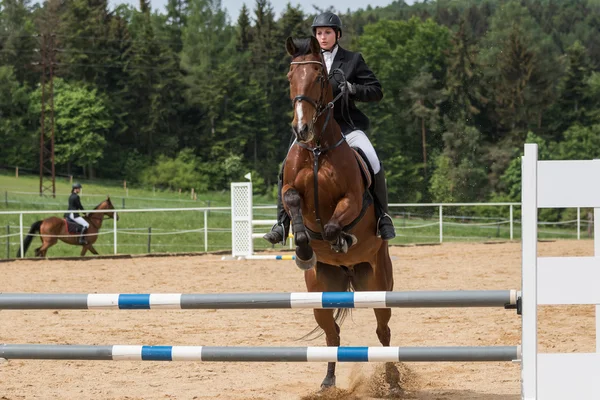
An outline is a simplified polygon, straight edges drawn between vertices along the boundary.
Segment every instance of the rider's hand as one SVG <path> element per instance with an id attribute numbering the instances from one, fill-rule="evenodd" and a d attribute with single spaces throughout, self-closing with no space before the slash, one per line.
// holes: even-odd
<path id="1" fill-rule="evenodd" d="M 340 84 L 338 88 L 343 92 L 348 91 L 350 94 L 354 95 L 356 92 L 356 86 L 349 82 L 345 82 L 345 83 Z"/>

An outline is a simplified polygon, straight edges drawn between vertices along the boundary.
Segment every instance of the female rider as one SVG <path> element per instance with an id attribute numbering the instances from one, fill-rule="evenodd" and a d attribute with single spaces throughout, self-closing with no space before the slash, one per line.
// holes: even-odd
<path id="1" fill-rule="evenodd" d="M 334 117 L 351 147 L 358 147 L 365 155 L 374 173 L 374 179 L 372 192 L 374 196 L 376 213 L 378 220 L 378 235 L 384 240 L 392 240 L 395 236 L 394 225 L 388 213 L 388 197 L 384 171 L 375 150 L 365 132 L 369 127 L 369 118 L 355 106 L 355 101 L 368 102 L 379 102 L 383 96 L 382 88 L 374 73 L 370 70 L 361 54 L 346 50 L 339 46 L 338 41 L 342 36 L 342 24 L 340 19 L 337 15 L 330 12 L 325 12 L 315 17 L 312 26 L 312 32 L 319 42 L 333 90 L 333 97 L 337 96 L 342 91 L 348 91 L 349 107 L 340 107 L 337 103 L 334 109 Z M 270 232 L 264 235 L 264 239 L 273 244 L 280 243 L 284 244 L 289 232 L 290 219 L 283 207 L 281 194 L 282 182 L 282 173 L 278 181 L 278 215 L 277 222 Z M 345 82 L 340 73 L 335 73 L 336 68 L 342 70 L 345 77 Z"/>

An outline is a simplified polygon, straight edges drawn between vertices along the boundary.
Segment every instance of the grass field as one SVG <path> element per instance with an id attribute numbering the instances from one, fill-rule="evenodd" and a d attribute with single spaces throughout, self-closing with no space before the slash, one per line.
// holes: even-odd
<path id="1" fill-rule="evenodd" d="M 121 213 L 117 228 L 118 254 L 136 254 L 152 252 L 196 252 L 205 250 L 204 233 L 204 211 L 185 211 L 133 212 Z M 197 194 L 196 200 L 191 199 L 191 192 L 183 193 L 133 188 L 125 190 L 123 186 L 95 181 L 91 182 L 83 181 L 82 203 L 86 209 L 91 209 L 110 195 L 116 209 L 130 209 L 230 207 L 230 195 L 228 191 Z M 0 175 L 0 211 L 47 210 L 65 210 L 70 192 L 70 182 L 63 178 L 56 181 L 56 198 L 39 196 L 39 177 L 30 176 Z M 472 219 L 452 215 L 460 209 L 445 206 L 444 211 L 443 241 L 480 241 L 509 239 L 508 206 L 505 212 L 506 218 Z M 406 209 L 392 209 L 398 236 L 390 244 L 423 243 L 438 243 L 440 238 L 438 217 L 436 206 Z M 208 241 L 208 251 L 214 251 L 231 249 L 231 220 L 229 210 L 212 210 L 207 213 Z M 19 215 L 0 215 L 0 258 L 14 257 L 19 246 Z M 540 226 L 540 239 L 576 238 L 576 224 Z M 105 220 L 100 236 L 95 246 L 101 254 L 112 254 L 114 246 L 113 220 Z M 67 245 L 61 242 L 50 250 L 47 256 L 79 256 L 79 247 Z M 34 222 L 54 214 L 40 213 L 24 215 L 23 222 L 25 233 Z M 275 209 L 255 209 L 254 219 L 275 219 Z M 254 196 L 254 205 L 274 205 L 275 201 L 265 196 Z M 263 240 L 254 240 L 256 250 L 274 248 Z M 514 240 L 520 240 L 520 224 L 516 221 L 514 227 Z M 33 250 L 39 243 L 36 238 L 26 256 L 33 256 Z M 586 225 L 582 224 L 581 238 L 587 238 Z M 256 227 L 256 232 L 267 232 L 268 226 Z"/>

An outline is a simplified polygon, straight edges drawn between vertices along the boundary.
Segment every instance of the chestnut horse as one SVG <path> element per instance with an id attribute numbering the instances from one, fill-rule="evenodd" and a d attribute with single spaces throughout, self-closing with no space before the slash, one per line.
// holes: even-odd
<path id="1" fill-rule="evenodd" d="M 357 291 L 391 291 L 393 287 L 392 263 L 388 251 L 388 243 L 377 236 L 377 221 L 372 201 L 353 151 L 345 140 L 340 128 L 332 116 L 334 100 L 321 50 L 316 38 L 304 39 L 294 39 L 290 37 L 286 42 L 286 49 L 292 58 L 288 77 L 294 110 L 293 126 L 296 142 L 291 148 L 284 165 L 282 194 L 285 208 L 291 219 L 296 247 L 296 263 L 304 272 L 308 292 L 339 292 L 353 289 Z M 340 346 L 340 329 L 338 323 L 346 310 L 339 310 L 335 318 L 333 309 L 314 309 L 315 320 L 325 333 L 327 346 Z M 373 309 L 377 322 L 376 335 L 383 346 L 390 346 L 391 332 L 388 324 L 391 317 L 391 308 Z M 399 392 L 399 374 L 393 363 L 386 363 L 386 379 L 394 393 Z M 329 362 L 327 373 L 321 385 L 323 389 L 335 386 L 335 362 Z"/>
<path id="2" fill-rule="evenodd" d="M 115 209 L 109 197 L 102 202 L 91 211 L 83 218 L 90 224 L 85 236 L 87 244 L 83 245 L 79 244 L 79 234 L 69 234 L 67 224 L 64 218 L 54 217 L 50 217 L 36 222 L 32 224 L 28 235 L 24 240 L 24 254 L 26 253 L 34 237 L 34 234 L 39 233 L 43 245 L 35 250 L 35 255 L 39 257 L 45 257 L 48 248 L 56 244 L 60 240 L 68 244 L 82 246 L 81 256 L 84 256 L 89 249 L 95 255 L 99 254 L 93 246 L 97 239 L 98 234 L 105 216 L 112 219 L 115 213 L 108 211 Z M 17 257 L 21 257 L 21 250 L 20 247 L 17 253 Z M 117 220 L 119 219 L 117 214 Z"/>

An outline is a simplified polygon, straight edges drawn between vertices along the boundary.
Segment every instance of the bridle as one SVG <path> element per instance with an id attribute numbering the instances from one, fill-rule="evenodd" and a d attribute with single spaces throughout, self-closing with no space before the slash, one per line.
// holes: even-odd
<path id="1" fill-rule="evenodd" d="M 320 98 L 316 101 L 305 95 L 301 94 L 294 97 L 292 104 L 295 109 L 297 101 L 305 101 L 312 105 L 315 108 L 316 112 L 313 117 L 310 129 L 313 130 L 317 119 L 326 112 L 328 113 L 319 135 L 314 135 L 317 144 L 316 148 L 320 148 L 320 139 L 328 124 L 334 107 L 334 103 L 341 97 L 343 93 L 338 94 L 332 101 L 326 104 L 324 99 L 327 80 L 328 79 L 323 72 L 323 62 L 314 60 L 306 60 L 304 61 L 292 61 L 290 65 L 296 65 L 317 64 L 321 66 L 321 72 L 318 77 L 321 84 L 321 91 Z M 342 132 L 342 139 L 330 148 L 333 148 L 338 146 L 346 139 Z M 298 142 L 303 148 L 311 149 L 311 148 Z"/>
<path id="2" fill-rule="evenodd" d="M 88 213 L 87 214 L 90 223 L 97 229 L 99 229 L 99 227 L 95 222 L 95 220 L 99 220 L 102 221 L 106 219 L 113 219 L 113 213 L 110 212 L 111 209 L 99 209 L 95 208 Z M 102 216 L 97 216 L 94 214 L 102 214 Z"/>

